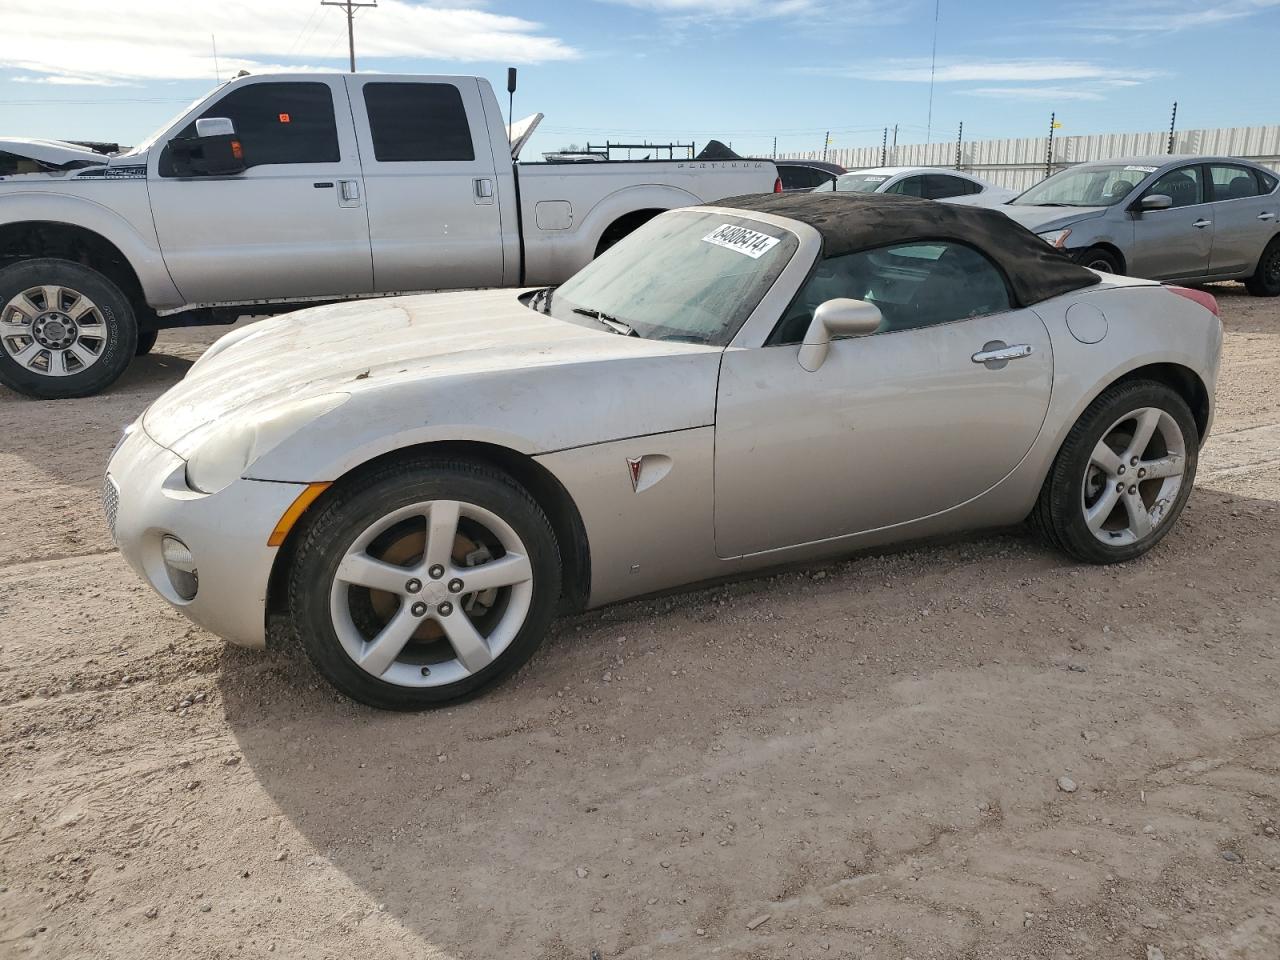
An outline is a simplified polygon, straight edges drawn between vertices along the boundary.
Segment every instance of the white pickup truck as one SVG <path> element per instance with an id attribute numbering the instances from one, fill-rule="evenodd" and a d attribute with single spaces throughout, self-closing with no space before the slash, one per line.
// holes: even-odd
<path id="1" fill-rule="evenodd" d="M 519 164 L 514 161 L 533 124 L 525 121 L 509 132 L 490 83 L 477 77 L 293 74 L 239 77 L 222 85 L 134 149 L 110 156 L 60 141 L 0 140 L 0 382 L 30 397 L 55 398 L 90 395 L 116 380 L 135 354 L 151 349 L 158 328 L 227 321 L 246 313 L 274 312 L 297 304 L 383 294 L 456 288 L 551 285 L 565 279 L 612 243 L 662 210 L 780 188 L 770 161 L 744 159 L 625 161 L 584 164 Z"/>

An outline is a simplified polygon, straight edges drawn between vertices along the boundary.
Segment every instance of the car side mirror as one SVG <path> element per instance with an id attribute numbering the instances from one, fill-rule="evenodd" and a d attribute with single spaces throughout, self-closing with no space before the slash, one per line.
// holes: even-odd
<path id="1" fill-rule="evenodd" d="M 1148 194 L 1141 199 L 1138 204 L 1138 210 L 1144 212 L 1170 209 L 1173 205 L 1172 197 L 1162 194 Z"/>
<path id="2" fill-rule="evenodd" d="M 864 336 L 876 332 L 882 324 L 882 314 L 875 305 L 865 301 L 848 298 L 836 298 L 824 302 L 817 307 L 800 348 L 798 359 L 801 366 L 810 373 L 816 371 L 825 361 L 831 340 L 836 338 Z"/>
<path id="3" fill-rule="evenodd" d="M 212 117 L 198 119 L 195 124 L 197 136 L 190 138 L 176 138 L 170 141 L 175 169 L 179 176 L 229 176 L 241 173 L 246 169 L 242 147 L 235 131 L 233 120 L 226 118 Z"/>

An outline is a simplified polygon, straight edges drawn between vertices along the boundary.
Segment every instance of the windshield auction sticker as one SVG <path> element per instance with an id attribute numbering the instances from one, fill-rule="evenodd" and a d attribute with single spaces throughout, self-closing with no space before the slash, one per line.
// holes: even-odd
<path id="1" fill-rule="evenodd" d="M 779 239 L 747 228 L 728 224 L 723 224 L 702 239 L 706 242 L 730 249 L 754 259 L 758 259 L 779 243 Z"/>

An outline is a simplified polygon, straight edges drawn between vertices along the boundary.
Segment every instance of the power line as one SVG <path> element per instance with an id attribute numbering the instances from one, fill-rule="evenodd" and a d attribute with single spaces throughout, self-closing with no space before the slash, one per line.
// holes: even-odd
<path id="1" fill-rule="evenodd" d="M 940 0 L 935 0 L 935 18 L 932 45 L 928 105 L 926 142 L 931 138 L 932 109 L 936 66 L 936 58 L 938 27 L 940 12 Z"/>
<path id="2" fill-rule="evenodd" d="M 355 13 L 358 8 L 378 6 L 376 0 L 369 2 L 355 2 L 355 0 L 321 0 L 321 6 L 335 6 L 345 8 L 347 18 L 349 53 L 350 72 L 355 73 L 354 25 L 353 25 Z"/>

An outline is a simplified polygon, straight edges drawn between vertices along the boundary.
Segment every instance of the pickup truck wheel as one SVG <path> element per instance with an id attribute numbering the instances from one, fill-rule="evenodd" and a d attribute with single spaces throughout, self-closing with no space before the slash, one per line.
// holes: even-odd
<path id="1" fill-rule="evenodd" d="M 158 331 L 151 330 L 149 331 L 143 331 L 138 334 L 137 346 L 135 350 L 135 356 L 142 356 L 148 354 L 154 347 L 157 341 Z"/>
<path id="2" fill-rule="evenodd" d="M 123 373 L 137 349 L 138 333 L 133 309 L 119 288 L 100 272 L 78 263 L 57 259 L 34 259 L 13 264 L 0 271 L 0 383 L 35 399 L 59 399 L 85 396 L 100 392 Z"/>

